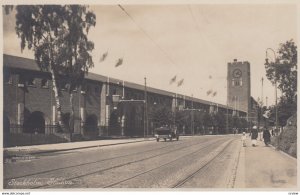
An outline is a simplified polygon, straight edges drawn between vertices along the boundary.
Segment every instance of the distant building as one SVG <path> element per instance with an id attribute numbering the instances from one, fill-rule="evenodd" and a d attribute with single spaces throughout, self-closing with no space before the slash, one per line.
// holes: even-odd
<path id="1" fill-rule="evenodd" d="M 146 94 L 144 85 L 137 84 L 92 73 L 88 73 L 85 77 L 84 81 L 81 87 L 73 91 L 74 115 L 74 131 L 72 134 L 72 140 L 91 140 L 106 136 L 151 136 L 154 128 L 158 125 L 149 118 L 145 120 L 145 108 L 144 101 L 146 98 L 148 114 L 158 107 L 165 107 L 171 112 L 177 110 L 194 109 L 198 112 L 213 114 L 219 112 L 231 115 L 233 114 L 233 110 L 242 117 L 246 117 L 246 112 L 240 110 L 241 108 L 235 109 L 232 107 L 179 94 L 150 87 L 147 87 Z M 71 137 L 68 131 L 71 111 L 69 99 L 69 94 L 66 89 L 68 87 L 62 78 L 58 83 L 62 112 L 62 120 L 65 125 L 65 131 L 58 130 L 57 121 L 56 107 L 50 72 L 42 72 L 34 60 L 10 55 L 3 54 L 3 74 L 4 78 L 3 87 L 3 112 L 3 124 L 4 146 L 26 145 L 51 143 L 68 141 Z M 191 134 L 191 128 L 184 126 L 178 126 L 178 131 L 181 133 Z M 197 130 L 204 127 L 198 126 L 194 128 Z M 122 100 L 116 103 L 116 99 Z"/>
<path id="2" fill-rule="evenodd" d="M 233 60 L 235 61 L 228 63 L 227 76 L 227 102 L 228 106 L 233 108 L 234 112 L 234 114 L 238 115 L 238 112 L 235 112 L 235 110 L 240 110 L 247 113 L 246 120 L 251 124 L 256 124 L 257 122 L 257 107 L 258 105 L 256 101 L 251 96 L 251 78 L 250 63 L 246 61 L 244 62 L 240 62 L 235 59 Z"/>

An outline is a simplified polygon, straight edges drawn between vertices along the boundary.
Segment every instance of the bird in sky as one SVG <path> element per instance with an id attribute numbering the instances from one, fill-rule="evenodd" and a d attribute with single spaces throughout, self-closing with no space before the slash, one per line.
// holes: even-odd
<path id="1" fill-rule="evenodd" d="M 116 64 L 115 63 L 115 67 L 117 67 L 123 64 L 123 58 L 119 58 Z"/>
<path id="2" fill-rule="evenodd" d="M 176 82 L 177 75 L 176 75 L 170 80 L 170 84 L 171 84 L 175 82 Z"/>
<path id="3" fill-rule="evenodd" d="M 178 87 L 182 85 L 184 81 L 184 79 L 181 79 L 178 83 L 177 85 Z"/>
<path id="4" fill-rule="evenodd" d="M 102 62 L 107 58 L 108 52 L 107 50 L 106 52 L 102 54 L 100 58 L 100 62 Z"/>
<path id="5" fill-rule="evenodd" d="M 207 96 L 211 94 L 212 92 L 212 90 L 208 90 L 207 92 Z"/>

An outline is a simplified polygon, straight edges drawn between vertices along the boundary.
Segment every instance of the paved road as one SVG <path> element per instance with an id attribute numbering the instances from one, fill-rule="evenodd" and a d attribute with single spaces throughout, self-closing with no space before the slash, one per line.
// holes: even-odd
<path id="1" fill-rule="evenodd" d="M 237 163 L 237 159 L 240 148 L 237 137 L 231 136 L 201 136 L 203 137 L 183 138 L 178 141 L 168 142 L 145 142 L 88 149 L 35 155 L 25 161 L 11 162 L 4 164 L 4 188 L 151 188 L 200 187 L 231 187 L 234 173 Z"/>
<path id="2" fill-rule="evenodd" d="M 24 189 L 33 188 L 146 188 L 227 188 L 278 187 L 291 187 L 290 184 L 295 185 L 294 183 L 296 177 L 294 174 L 296 165 L 287 160 L 286 156 L 281 155 L 278 158 L 279 152 L 269 148 L 262 148 L 257 147 L 253 148 L 249 147 L 245 148 L 241 147 L 240 136 L 227 135 L 225 136 L 205 136 L 182 138 L 178 141 L 168 142 L 162 142 L 150 141 L 86 149 L 61 152 L 56 152 L 44 154 L 37 154 L 25 160 L 20 159 L 16 162 L 9 162 L 4 165 L 4 188 L 20 188 Z M 281 167 L 281 172 L 275 169 L 262 172 L 266 176 L 261 175 L 261 169 L 257 169 L 257 163 L 263 164 L 264 160 L 256 161 L 255 155 L 261 153 L 265 156 L 260 156 L 260 159 L 267 159 L 263 157 L 272 154 L 274 161 L 279 160 Z M 261 183 L 257 178 L 264 180 L 268 180 L 269 183 Z M 284 168 L 289 165 L 293 168 Z M 287 173 L 279 177 L 278 174 L 283 174 Z M 285 179 L 281 179 L 284 175 Z"/>

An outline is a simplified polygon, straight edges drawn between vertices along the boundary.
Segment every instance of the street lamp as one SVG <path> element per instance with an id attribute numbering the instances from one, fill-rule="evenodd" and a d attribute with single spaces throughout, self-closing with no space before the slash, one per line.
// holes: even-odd
<path id="1" fill-rule="evenodd" d="M 228 125 L 229 121 L 229 120 L 228 116 L 229 118 L 228 114 L 229 116 L 228 109 L 228 102 L 226 105 L 226 125 L 227 135 L 229 132 L 229 123 Z"/>
<path id="2" fill-rule="evenodd" d="M 193 95 L 192 93 L 191 105 L 192 109 L 191 114 L 191 132 L 193 136 L 194 134 L 194 114 L 193 99 Z"/>
<path id="3" fill-rule="evenodd" d="M 276 68 L 275 71 L 275 78 L 274 76 L 275 80 L 275 117 L 276 133 L 278 129 L 277 130 L 278 126 L 278 113 L 277 98 L 277 83 L 276 72 Z M 276 55 L 275 51 L 271 48 L 267 48 L 266 51 L 266 60 L 265 58 L 266 63 L 264 64 L 269 64 L 269 62 L 267 54 L 268 50 L 271 50 L 273 52 L 274 56 L 274 63 L 276 63 Z"/>
<path id="4" fill-rule="evenodd" d="M 145 102 L 144 109 L 144 131 L 146 131 L 146 135 L 148 136 L 148 105 L 147 101 L 148 103 L 147 98 L 147 88 L 146 77 L 144 77 L 144 104 Z"/>

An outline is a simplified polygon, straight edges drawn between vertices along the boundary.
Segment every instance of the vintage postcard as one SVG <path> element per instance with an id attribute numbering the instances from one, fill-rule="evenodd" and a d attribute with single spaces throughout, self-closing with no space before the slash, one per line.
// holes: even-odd
<path id="1" fill-rule="evenodd" d="M 20 2 L 14 3 L 6 1 L 2 6 L 2 71 L 2 125 L 3 160 L 2 185 L 3 190 L 98 190 L 172 190 L 221 191 L 282 190 L 297 194 L 297 62 L 299 11 L 299 5 L 296 1 L 216 2 L 199 1 L 137 2 L 116 1 L 108 2 L 75 1 L 71 2 Z"/>

